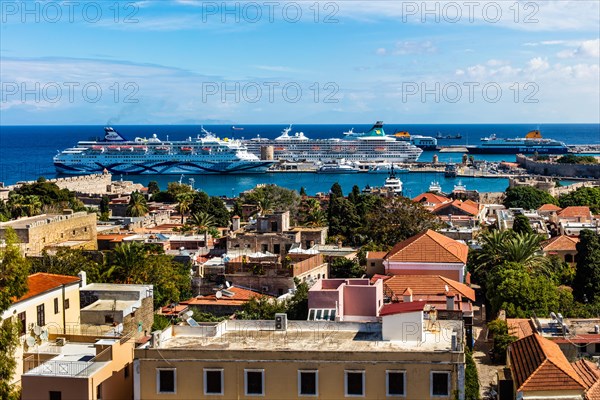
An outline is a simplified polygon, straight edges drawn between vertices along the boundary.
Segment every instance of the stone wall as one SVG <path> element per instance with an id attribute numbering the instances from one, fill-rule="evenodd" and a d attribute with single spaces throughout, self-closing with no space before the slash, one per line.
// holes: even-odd
<path id="1" fill-rule="evenodd" d="M 517 155 L 517 163 L 531 173 L 548 176 L 571 177 L 579 177 L 596 179 L 600 179 L 600 164 L 561 164 L 548 161 L 535 161 L 531 158 L 521 155 Z"/>

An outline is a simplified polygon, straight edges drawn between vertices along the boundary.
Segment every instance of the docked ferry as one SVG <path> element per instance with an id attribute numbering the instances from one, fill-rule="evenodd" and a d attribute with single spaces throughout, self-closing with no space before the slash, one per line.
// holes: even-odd
<path id="1" fill-rule="evenodd" d="M 523 138 L 507 138 L 509 139 L 498 138 L 494 135 L 481 139 L 482 144 L 475 146 L 467 146 L 469 153 L 474 154 L 533 154 L 537 152 L 539 154 L 565 154 L 569 152 L 568 146 L 564 143 L 553 139 L 543 139 L 539 130 L 532 130 Z"/>
<path id="2" fill-rule="evenodd" d="M 274 139 L 267 139 L 258 137 L 245 141 L 248 151 L 258 156 L 261 154 L 261 149 L 272 148 L 274 160 L 321 162 L 337 161 L 342 159 L 348 162 L 394 162 L 399 163 L 416 161 L 423 151 L 409 142 L 398 141 L 385 135 L 382 122 L 378 122 L 368 131 L 363 133 L 345 132 L 346 139 L 333 138 L 323 139 L 310 139 L 302 131 L 291 134 L 292 126 L 285 128 L 280 136 Z"/>
<path id="3" fill-rule="evenodd" d="M 412 135 L 408 132 L 404 131 L 399 131 L 392 135 L 396 140 L 407 141 L 416 146 L 424 150 L 436 150 L 438 144 L 436 138 L 427 136 L 417 135 Z"/>
<path id="4" fill-rule="evenodd" d="M 245 173 L 264 173 L 275 162 L 261 159 L 248 151 L 241 141 L 221 139 L 201 128 L 203 136 L 180 141 L 161 141 L 156 134 L 149 138 L 136 138 L 132 141 L 127 140 L 113 128 L 107 126 L 103 140 L 93 141 L 80 141 L 76 146 L 59 152 L 54 158 L 54 165 L 59 174 L 84 174 L 100 172 L 106 170 L 114 174 L 222 174 Z"/>

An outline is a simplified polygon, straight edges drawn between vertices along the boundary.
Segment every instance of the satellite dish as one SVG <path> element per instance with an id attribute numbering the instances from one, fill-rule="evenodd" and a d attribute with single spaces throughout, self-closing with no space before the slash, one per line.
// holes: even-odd
<path id="1" fill-rule="evenodd" d="M 230 283 L 227 281 L 225 281 L 225 284 L 226 288 L 227 288 L 231 287 Z"/>
<path id="2" fill-rule="evenodd" d="M 36 336 L 39 336 L 41 333 L 42 332 L 41 327 L 36 325 L 35 327 L 34 325 L 33 331 Z"/>
<path id="3" fill-rule="evenodd" d="M 28 347 L 33 347 L 36 343 L 35 337 L 29 336 L 25 340 Z"/>
<path id="4" fill-rule="evenodd" d="M 222 298 L 223 294 L 222 295 L 222 291 L 217 291 L 215 295 L 217 299 L 218 299 Z"/>

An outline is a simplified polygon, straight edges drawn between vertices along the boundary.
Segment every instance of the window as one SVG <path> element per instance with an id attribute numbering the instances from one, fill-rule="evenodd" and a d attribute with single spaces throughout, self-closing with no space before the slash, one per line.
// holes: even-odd
<path id="1" fill-rule="evenodd" d="M 345 371 L 345 393 L 346 397 L 364 397 L 365 393 L 364 389 L 365 385 L 365 371 Z"/>
<path id="2" fill-rule="evenodd" d="M 157 393 L 176 393 L 176 369 L 157 369 Z"/>
<path id="3" fill-rule="evenodd" d="M 260 396 L 264 395 L 264 370 L 245 370 L 245 395 L 248 396 L 254 395 L 256 396 Z"/>
<path id="4" fill-rule="evenodd" d="M 68 310 L 70 306 L 70 302 L 69 299 L 65 299 L 64 302 L 64 307 L 65 311 L 67 308 Z"/>
<path id="5" fill-rule="evenodd" d="M 261 246 L 261 250 L 264 254 L 265 253 L 268 251 L 268 244 L 262 244 Z"/>
<path id="6" fill-rule="evenodd" d="M 273 247 L 273 253 L 275 254 L 279 254 L 281 249 L 280 246 L 280 244 L 274 244 Z"/>
<path id="7" fill-rule="evenodd" d="M 105 324 L 110 324 L 114 322 L 114 318 L 113 315 L 107 314 L 104 316 Z"/>
<path id="8" fill-rule="evenodd" d="M 271 231 L 273 232 L 277 232 L 278 230 L 278 225 L 277 221 L 272 221 L 271 224 Z"/>
<path id="9" fill-rule="evenodd" d="M 20 323 L 20 334 L 23 335 L 27 333 L 26 316 L 26 312 L 22 312 L 18 314 L 18 319 Z"/>
<path id="10" fill-rule="evenodd" d="M 54 313 L 57 314 L 59 313 L 59 300 L 60 299 L 56 298 L 54 300 Z"/>
<path id="11" fill-rule="evenodd" d="M 406 396 L 405 387 L 405 372 L 392 370 L 393 371 L 386 371 L 386 392 L 387 396 Z"/>
<path id="12" fill-rule="evenodd" d="M 431 384 L 430 388 L 431 392 L 431 396 L 440 396 L 442 397 L 449 396 L 450 392 L 450 372 L 431 372 Z"/>
<path id="13" fill-rule="evenodd" d="M 45 308 L 44 304 L 42 304 L 37 306 L 37 325 L 40 326 L 44 326 L 45 324 Z"/>
<path id="14" fill-rule="evenodd" d="M 370 264 L 373 268 L 375 266 L 375 262 L 371 262 Z"/>
<path id="15" fill-rule="evenodd" d="M 96 396 L 97 400 L 101 400 L 102 398 L 102 385 L 101 382 L 98 386 L 97 384 L 96 392 L 97 390 L 97 394 Z"/>
<path id="16" fill-rule="evenodd" d="M 124 379 L 127 379 L 129 376 L 129 371 L 130 365 L 129 363 L 127 364 L 126 365 L 124 369 Z"/>
<path id="17" fill-rule="evenodd" d="M 224 395 L 223 386 L 223 369 L 204 369 L 204 395 Z"/>
<path id="18" fill-rule="evenodd" d="M 310 309 L 309 311 L 308 320 L 313 320 L 318 321 L 322 320 L 329 321 L 335 321 L 336 311 L 335 309 Z"/>
<path id="19" fill-rule="evenodd" d="M 318 372 L 315 370 L 298 370 L 298 396 L 318 396 Z"/>
<path id="20" fill-rule="evenodd" d="M 62 394 L 62 392 L 58 391 L 50 391 L 49 394 L 49 400 L 61 400 Z"/>

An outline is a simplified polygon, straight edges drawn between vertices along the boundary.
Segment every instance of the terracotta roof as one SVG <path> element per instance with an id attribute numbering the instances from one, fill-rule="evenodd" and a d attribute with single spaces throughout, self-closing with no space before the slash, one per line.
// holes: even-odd
<path id="1" fill-rule="evenodd" d="M 452 201 L 448 198 L 440 195 L 437 195 L 433 193 L 426 192 L 421 194 L 417 196 L 412 199 L 413 202 L 425 203 L 438 204 L 446 203 Z"/>
<path id="2" fill-rule="evenodd" d="M 386 256 L 386 259 L 390 261 L 407 262 L 440 263 L 467 263 L 468 246 L 445 236 L 432 230 L 428 230 L 405 240 L 395 245 Z"/>
<path id="3" fill-rule="evenodd" d="M 549 391 L 556 392 L 562 390 L 586 390 L 585 383 L 565 357 L 557 344 L 537 334 L 533 334 L 509 344 L 510 369 L 518 392 L 537 391 Z"/>
<path id="4" fill-rule="evenodd" d="M 234 293 L 232 297 L 224 295 L 221 298 L 217 299 L 216 294 L 207 295 L 205 296 L 192 298 L 186 301 L 182 301 L 181 304 L 188 305 L 206 305 L 210 304 L 213 305 L 217 304 L 222 305 L 242 305 L 254 297 L 258 298 L 263 296 L 272 297 L 247 289 L 233 286 L 226 289 L 226 290 Z"/>
<path id="5" fill-rule="evenodd" d="M 450 207 L 456 208 L 472 216 L 476 216 L 479 212 L 479 205 L 471 201 L 462 201 L 457 199 L 449 203 L 440 204 L 431 211 L 435 214 L 439 213 L 448 214 L 444 210 Z"/>
<path id="6" fill-rule="evenodd" d="M 401 303 L 403 302 L 386 304 L 381 308 L 380 315 L 383 316 L 396 314 L 409 312 L 422 311 L 428 303 L 425 301 L 417 301 L 415 302 L 411 302 Z"/>
<path id="7" fill-rule="evenodd" d="M 383 259 L 387 253 L 386 251 L 368 251 L 366 254 L 366 258 L 369 259 Z"/>
<path id="8" fill-rule="evenodd" d="M 521 339 L 533 334 L 535 332 L 533 328 L 532 321 L 529 319 L 510 318 L 506 320 L 509 330 L 509 334 L 515 336 L 519 339 Z"/>
<path id="9" fill-rule="evenodd" d="M 589 207 L 587 206 L 570 206 L 563 209 L 563 210 L 558 213 L 558 216 L 567 218 L 568 217 L 589 217 L 591 216 L 591 212 Z"/>
<path id="10" fill-rule="evenodd" d="M 175 307 L 167 306 L 162 307 L 160 312 L 164 315 L 177 315 L 185 311 L 189 308 L 187 305 L 176 305 Z"/>
<path id="11" fill-rule="evenodd" d="M 599 380 L 600 380 L 600 370 L 597 365 L 586 359 L 582 359 L 571 363 L 571 364 L 575 370 L 582 379 L 587 388 L 589 388 Z"/>
<path id="12" fill-rule="evenodd" d="M 446 295 L 446 285 L 452 293 L 458 293 L 463 297 L 475 301 L 475 291 L 466 285 L 439 275 L 395 275 L 384 282 L 384 287 L 391 291 L 392 295 L 401 296 L 409 288 L 416 297 L 420 296 L 435 295 Z"/>
<path id="13" fill-rule="evenodd" d="M 123 239 L 129 236 L 133 236 L 130 234 L 98 234 L 97 236 L 97 240 L 100 241 L 121 242 L 123 241 Z"/>
<path id="14" fill-rule="evenodd" d="M 370 279 L 370 284 L 373 285 L 377 280 L 381 279 L 384 281 L 392 277 L 389 275 L 374 274 Z"/>
<path id="15" fill-rule="evenodd" d="M 563 209 L 558 206 L 553 204 L 545 204 L 543 205 L 536 210 L 540 211 L 559 211 Z"/>
<path id="16" fill-rule="evenodd" d="M 27 277 L 28 287 L 28 292 L 19 299 L 14 299 L 13 303 L 19 302 L 39 295 L 51 290 L 59 288 L 63 285 L 69 285 L 80 281 L 80 277 L 45 273 L 35 273 Z"/>
<path id="17" fill-rule="evenodd" d="M 572 237 L 564 235 L 560 235 L 549 240 L 545 241 L 541 244 L 543 251 L 547 252 L 552 251 L 576 251 L 576 245 L 579 241 L 579 238 Z"/>

